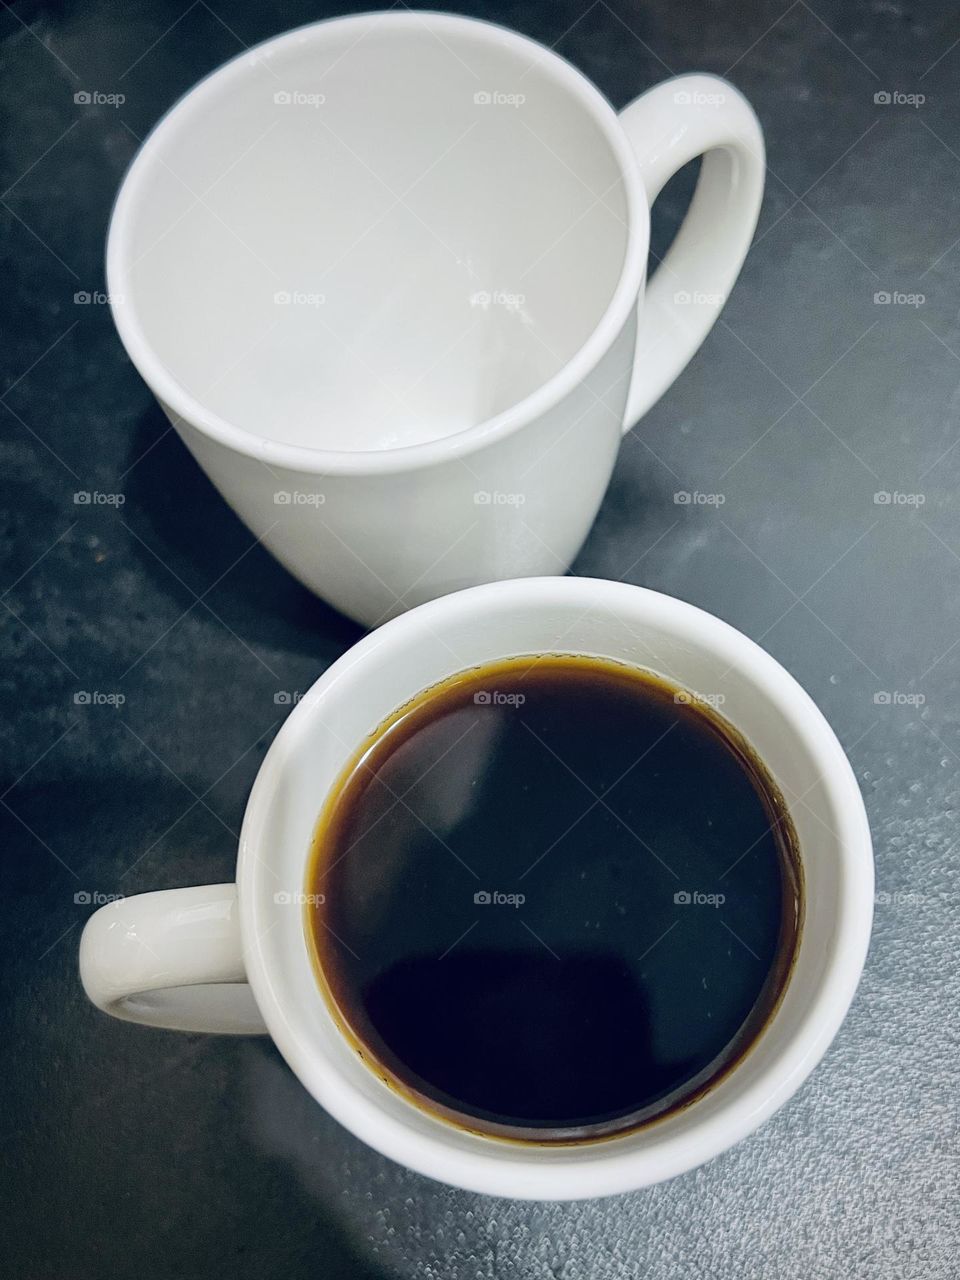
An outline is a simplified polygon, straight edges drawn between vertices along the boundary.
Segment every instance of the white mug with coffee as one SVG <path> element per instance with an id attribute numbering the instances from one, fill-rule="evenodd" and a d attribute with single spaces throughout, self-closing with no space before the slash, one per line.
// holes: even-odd
<path id="1" fill-rule="evenodd" d="M 82 937 L 79 966 L 86 993 L 100 1009 L 125 1020 L 193 1031 L 268 1032 L 306 1088 L 335 1118 L 373 1148 L 425 1175 L 474 1191 L 519 1198 L 582 1199 L 642 1188 L 693 1168 L 744 1138 L 790 1098 L 825 1054 L 853 998 L 868 949 L 873 909 L 873 862 L 869 828 L 857 782 L 839 742 L 809 696 L 772 657 L 732 627 L 691 605 L 642 588 L 592 579 L 551 577 L 482 585 L 419 606 L 368 635 L 331 666 L 288 717 L 260 767 L 241 830 L 236 883 L 162 891 L 113 902 L 90 917 Z M 397 709 L 449 676 L 518 655 L 581 654 L 648 669 L 715 706 L 757 755 L 785 800 L 795 832 L 806 905 L 788 979 L 773 1014 L 747 1049 L 709 1089 L 649 1124 L 599 1140 L 546 1145 L 471 1132 L 386 1082 L 344 1029 L 321 990 L 303 904 L 309 888 L 311 851 L 319 817 L 347 765 Z M 717 910 L 694 903 L 686 885 L 678 885 L 676 913 Z M 556 1056 L 545 1053 L 542 1072 L 561 1068 Z M 637 950 L 651 946 L 639 920 Z M 499 1025 L 488 1028 L 492 1037 L 511 1033 Z M 464 873 L 463 894 L 478 886 Z M 550 865 L 544 864 L 543 892 L 549 888 Z M 510 909 L 482 904 L 476 912 Z"/>
<path id="2" fill-rule="evenodd" d="M 444 592 L 499 578 L 565 572 L 583 541 L 606 491 L 622 433 L 663 393 L 697 350 L 737 277 L 754 230 L 764 185 L 763 137 L 751 108 L 731 85 L 708 75 L 688 75 L 654 87 L 617 115 L 591 82 L 556 54 L 514 32 L 469 18 L 403 10 L 338 18 L 287 33 L 237 57 L 181 98 L 146 140 L 120 189 L 108 236 L 107 273 L 113 314 L 126 350 L 195 458 L 262 543 L 307 586 L 369 627 Z M 651 203 L 673 173 L 700 154 L 704 160 L 694 201 L 668 255 L 645 288 Z"/>

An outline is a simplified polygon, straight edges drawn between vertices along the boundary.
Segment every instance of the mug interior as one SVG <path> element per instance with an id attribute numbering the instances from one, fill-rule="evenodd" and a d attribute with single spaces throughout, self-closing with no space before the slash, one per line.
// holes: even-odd
<path id="1" fill-rule="evenodd" d="M 584 78 L 548 50 L 500 28 L 464 19 L 406 12 L 336 20 L 287 34 L 241 56 L 201 83 L 162 120 L 137 157 L 117 201 L 109 249 L 110 287 L 121 328 L 133 329 L 176 385 L 219 418 L 270 442 L 328 450 L 369 451 L 423 444 L 469 429 L 520 403 L 556 376 L 583 347 L 611 305 L 628 256 L 629 201 L 612 111 Z"/>
<path id="2" fill-rule="evenodd" d="M 692 1167 L 742 1138 L 791 1095 L 823 1054 L 849 1005 L 863 964 L 872 919 L 873 875 L 869 831 L 856 782 L 837 740 L 808 696 L 774 660 L 731 627 L 689 605 L 639 588 L 589 579 L 520 580 L 471 589 L 418 608 L 367 637 L 339 661 L 304 698 L 270 750 L 252 795 L 244 825 L 238 876 L 248 972 L 272 1035 L 307 1087 L 327 1109 L 372 1146 L 430 1176 L 488 1193 L 535 1198 L 579 1198 L 641 1187 Z M 805 886 L 805 920 L 792 974 L 778 1011 L 736 1069 L 685 1109 L 615 1139 L 566 1147 L 537 1146 L 477 1136 L 419 1109 L 374 1075 L 338 1031 L 313 974 L 303 916 L 304 881 L 312 834 L 327 792 L 357 748 L 393 710 L 426 687 L 458 671 L 507 656 L 542 652 L 591 654 L 638 664 L 714 701 L 758 752 L 785 796 L 799 839 Z"/>

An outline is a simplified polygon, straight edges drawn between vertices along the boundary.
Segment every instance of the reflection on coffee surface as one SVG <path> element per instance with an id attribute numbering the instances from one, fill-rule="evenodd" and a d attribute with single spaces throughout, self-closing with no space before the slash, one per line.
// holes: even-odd
<path id="1" fill-rule="evenodd" d="M 351 1040 L 376 1072 L 420 1106 L 477 1132 L 531 1141 L 570 1142 L 621 1133 L 689 1102 L 718 1080 L 748 1050 L 774 1012 L 788 980 L 802 921 L 802 880 L 795 834 L 780 793 L 753 751 L 708 702 L 638 668 L 588 656 L 541 655 L 507 659 L 461 673 L 421 694 L 379 727 L 336 785 L 318 824 L 309 873 L 308 927 L 322 987 Z"/>

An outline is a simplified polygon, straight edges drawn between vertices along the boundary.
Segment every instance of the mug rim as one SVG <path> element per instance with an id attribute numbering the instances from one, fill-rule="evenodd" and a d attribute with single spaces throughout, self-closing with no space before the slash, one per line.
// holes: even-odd
<path id="1" fill-rule="evenodd" d="M 508 580 L 474 587 L 422 604 L 367 635 L 327 669 L 287 719 L 265 757 L 251 793 L 242 827 L 237 873 L 241 934 L 248 979 L 269 1032 L 293 1072 L 326 1111 L 374 1150 L 422 1174 L 471 1191 L 523 1199 L 579 1200 L 640 1189 L 696 1168 L 749 1135 L 797 1091 L 822 1058 L 848 1012 L 864 966 L 872 929 L 874 870 L 871 837 L 863 799 L 849 760 L 824 715 L 795 678 L 757 643 L 716 616 L 683 601 L 643 587 L 600 579 L 546 577 Z M 836 938 L 820 985 L 785 1044 L 742 1090 L 688 1131 L 652 1136 L 642 1148 L 628 1146 L 632 1133 L 597 1144 L 545 1149 L 478 1138 L 476 1149 L 466 1150 L 447 1140 L 456 1130 L 440 1120 L 435 1130 L 421 1131 L 380 1105 L 326 1059 L 307 1052 L 275 978 L 262 939 L 261 902 L 258 893 L 256 835 L 274 788 L 282 777 L 290 747 L 323 705 L 323 696 L 344 679 L 354 679 L 367 663 L 383 659 L 383 651 L 426 626 L 442 628 L 443 614 L 477 615 L 496 599 L 498 604 L 570 604 L 631 610 L 730 656 L 746 658 L 759 692 L 777 706 L 815 761 L 836 818 L 839 874 Z M 310 851 L 303 849 L 304 871 Z"/>
<path id="2" fill-rule="evenodd" d="M 468 454 L 503 437 L 552 409 L 590 374 L 615 341 L 639 300 L 646 269 L 650 216 L 636 156 L 619 123 L 617 112 L 592 81 L 563 57 L 536 41 L 502 25 L 462 15 L 410 9 L 379 11 L 334 17 L 306 24 L 270 38 L 232 58 L 200 79 L 161 116 L 140 145 L 122 180 L 111 213 L 106 245 L 106 278 L 113 319 L 126 352 L 152 391 L 176 418 L 232 450 L 261 462 L 309 473 L 351 475 L 395 473 L 440 463 Z M 144 184 L 153 168 L 154 154 L 172 127 L 249 69 L 251 63 L 291 46 L 302 46 L 305 35 L 321 37 L 328 26 L 383 28 L 424 26 L 428 18 L 432 29 L 469 30 L 496 45 L 522 47 L 585 109 L 605 137 L 621 173 L 627 203 L 626 248 L 620 276 L 600 320 L 578 351 L 544 383 L 503 411 L 451 435 L 419 444 L 368 451 L 327 449 L 282 443 L 257 435 L 205 407 L 166 367 L 145 335 L 131 297 L 126 297 L 121 283 L 130 253 L 131 227 L 144 196 Z"/>

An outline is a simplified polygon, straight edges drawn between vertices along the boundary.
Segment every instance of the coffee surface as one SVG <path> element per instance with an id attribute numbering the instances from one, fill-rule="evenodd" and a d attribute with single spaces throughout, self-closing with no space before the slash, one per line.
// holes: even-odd
<path id="1" fill-rule="evenodd" d="M 525 1140 L 574 1141 L 625 1131 L 686 1102 L 716 1081 L 747 1050 L 772 1014 L 787 980 L 802 918 L 802 884 L 793 829 L 777 788 L 743 740 L 706 703 L 639 669 L 585 656 L 514 658 L 463 673 L 425 692 L 381 727 L 336 787 L 319 821 L 306 889 L 318 899 L 306 918 L 322 985 L 356 1048 L 387 1081 L 422 1105 L 471 1129 Z"/>

